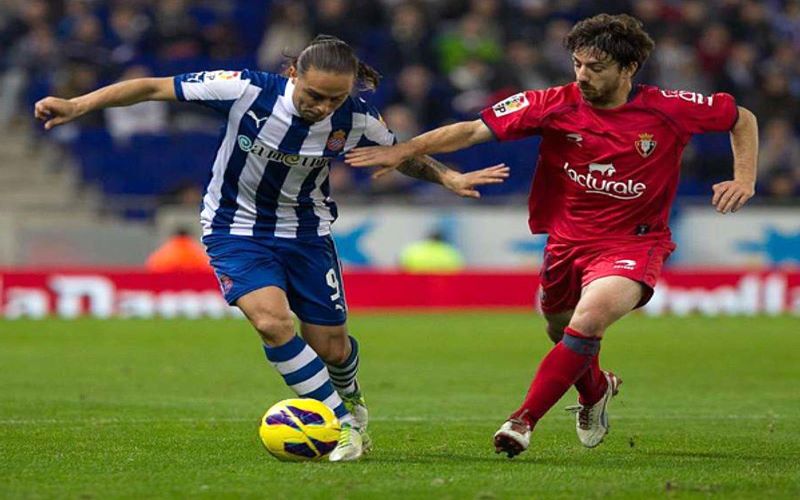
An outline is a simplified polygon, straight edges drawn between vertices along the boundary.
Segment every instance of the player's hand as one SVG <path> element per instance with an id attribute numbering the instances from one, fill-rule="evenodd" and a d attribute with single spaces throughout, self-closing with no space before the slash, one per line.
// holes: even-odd
<path id="1" fill-rule="evenodd" d="M 726 214 L 729 212 L 735 212 L 741 208 L 748 200 L 754 196 L 755 190 L 753 183 L 736 180 L 731 180 L 718 183 L 712 186 L 713 191 L 712 204 L 719 213 Z"/>
<path id="2" fill-rule="evenodd" d="M 73 102 L 69 100 L 55 97 L 47 97 L 38 101 L 35 105 L 34 112 L 35 118 L 44 122 L 44 129 L 49 130 L 56 126 L 66 123 L 80 116 L 78 106 Z"/>
<path id="3" fill-rule="evenodd" d="M 452 192 L 463 197 L 480 198 L 480 193 L 474 188 L 477 186 L 491 184 L 496 184 L 504 182 L 510 176 L 510 168 L 501 163 L 490 167 L 475 171 L 464 173 L 455 173 L 443 179 L 443 185 Z"/>
<path id="4" fill-rule="evenodd" d="M 372 176 L 377 178 L 382 176 L 398 167 L 402 162 L 413 156 L 408 149 L 404 142 L 393 146 L 374 146 L 357 148 L 352 150 L 345 155 L 345 162 L 349 165 L 355 167 L 382 167 Z"/>

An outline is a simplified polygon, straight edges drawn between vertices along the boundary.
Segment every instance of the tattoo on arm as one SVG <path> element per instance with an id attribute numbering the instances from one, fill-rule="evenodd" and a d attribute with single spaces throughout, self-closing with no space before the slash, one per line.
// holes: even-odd
<path id="1" fill-rule="evenodd" d="M 442 163 L 426 155 L 426 156 L 411 158 L 403 162 L 396 170 L 407 176 L 438 184 L 442 184 L 442 176 L 451 169 Z"/>

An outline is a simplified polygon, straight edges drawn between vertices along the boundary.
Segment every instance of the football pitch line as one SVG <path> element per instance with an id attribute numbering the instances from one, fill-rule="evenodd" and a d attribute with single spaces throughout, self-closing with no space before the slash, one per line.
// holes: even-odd
<path id="1" fill-rule="evenodd" d="M 0 426 L 51 425 L 98 425 L 175 423 L 184 424 L 200 424 L 258 422 L 258 419 L 232 418 L 168 418 L 164 419 L 136 418 L 127 419 L 123 418 L 56 419 L 0 419 Z M 613 415 L 614 420 L 741 420 L 753 421 L 758 420 L 800 420 L 800 416 L 790 416 L 773 414 L 757 415 L 713 415 L 663 414 L 661 415 Z M 370 418 L 370 422 L 405 423 L 434 423 L 438 422 L 459 423 L 495 423 L 504 417 L 500 416 L 495 418 L 487 417 L 453 417 L 431 416 L 427 417 L 417 416 L 398 416 L 396 417 L 376 417 Z M 575 417 L 571 415 L 555 415 L 547 417 L 562 420 L 567 419 L 571 420 Z"/>

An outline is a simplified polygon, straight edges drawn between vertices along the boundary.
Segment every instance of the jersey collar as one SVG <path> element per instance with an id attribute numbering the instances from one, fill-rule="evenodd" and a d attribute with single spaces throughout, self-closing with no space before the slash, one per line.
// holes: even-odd
<path id="1" fill-rule="evenodd" d="M 295 89 L 295 85 L 290 78 L 288 78 L 282 98 L 284 105 L 289 112 L 294 116 L 300 116 L 294 104 L 293 99 L 293 94 Z"/>

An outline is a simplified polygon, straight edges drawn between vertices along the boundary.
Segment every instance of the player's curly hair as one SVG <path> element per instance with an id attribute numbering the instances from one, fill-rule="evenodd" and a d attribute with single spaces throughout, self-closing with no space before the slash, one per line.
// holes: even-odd
<path id="1" fill-rule="evenodd" d="M 644 31 L 642 23 L 637 19 L 627 14 L 611 15 L 603 13 L 577 22 L 563 41 L 565 48 L 571 53 L 586 49 L 592 51 L 600 52 L 609 56 L 623 68 L 629 68 L 635 65 L 638 73 L 654 48 L 655 44 L 651 37 Z"/>
<path id="2" fill-rule="evenodd" d="M 316 36 L 304 50 L 297 56 L 288 56 L 287 70 L 293 66 L 299 74 L 304 74 L 309 68 L 313 68 L 334 73 L 350 73 L 354 74 L 359 85 L 359 90 L 376 90 L 382 77 L 380 73 L 366 63 L 360 61 L 350 45 L 338 38 L 328 35 L 321 34 Z"/>

